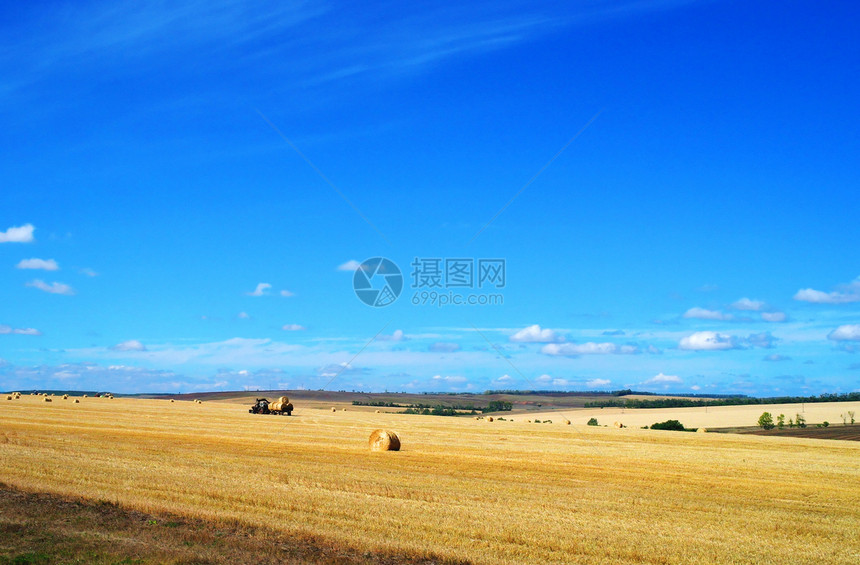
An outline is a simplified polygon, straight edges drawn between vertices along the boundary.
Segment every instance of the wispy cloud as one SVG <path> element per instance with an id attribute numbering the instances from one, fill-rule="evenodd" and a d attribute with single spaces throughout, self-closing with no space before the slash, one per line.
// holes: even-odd
<path id="1" fill-rule="evenodd" d="M 573 357 L 583 355 L 603 355 L 616 354 L 629 355 L 641 353 L 638 346 L 630 345 L 617 345 L 613 343 L 602 343 L 589 342 L 581 344 L 565 343 L 558 344 L 552 343 L 546 345 L 541 348 L 541 353 L 551 356 L 560 356 Z"/>
<path id="2" fill-rule="evenodd" d="M 342 271 L 356 271 L 360 267 L 361 263 L 355 260 L 350 260 L 344 263 L 343 263 L 337 267 L 337 270 Z"/>
<path id="3" fill-rule="evenodd" d="M 306 329 L 304 326 L 297 324 L 287 324 L 282 326 L 282 330 L 287 331 L 302 331 Z"/>
<path id="4" fill-rule="evenodd" d="M 39 336 L 43 334 L 39 330 L 32 328 L 12 328 L 11 326 L 5 325 L 0 324 L 0 335 L 7 335 L 11 334 L 20 335 Z"/>
<path id="5" fill-rule="evenodd" d="M 54 271 L 59 270 L 59 267 L 56 261 L 52 259 L 45 260 L 36 258 L 35 258 L 21 260 L 16 266 L 17 269 L 28 269 Z"/>
<path id="6" fill-rule="evenodd" d="M 656 385 L 663 384 L 661 385 L 672 384 L 679 384 L 683 382 L 683 381 L 679 376 L 675 375 L 667 375 L 661 372 L 640 384 L 649 385 Z"/>
<path id="7" fill-rule="evenodd" d="M 128 340 L 109 347 L 112 351 L 127 352 L 143 352 L 148 350 L 140 341 L 136 340 Z"/>
<path id="8" fill-rule="evenodd" d="M 58 282 L 53 282 L 49 284 L 39 279 L 26 283 L 26 286 L 38 289 L 48 293 L 64 295 L 74 295 L 75 293 L 74 289 L 70 286 L 66 284 Z"/>
<path id="9" fill-rule="evenodd" d="M 248 292 L 245 295 L 258 297 L 266 295 L 268 292 L 268 290 L 272 288 L 272 285 L 268 283 L 259 283 L 256 287 L 254 291 Z"/>
<path id="10" fill-rule="evenodd" d="M 34 238 L 33 234 L 35 229 L 33 225 L 28 223 L 22 226 L 16 227 L 11 227 L 4 231 L 0 232 L 0 243 L 26 243 L 33 242 Z"/>

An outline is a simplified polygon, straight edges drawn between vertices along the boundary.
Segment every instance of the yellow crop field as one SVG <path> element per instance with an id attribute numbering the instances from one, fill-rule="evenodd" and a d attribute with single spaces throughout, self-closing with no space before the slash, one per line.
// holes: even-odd
<path id="1" fill-rule="evenodd" d="M 401 555 L 493 564 L 530 563 L 653 564 L 775 563 L 854 564 L 860 562 L 860 442 L 587 427 L 576 421 L 571 425 L 482 420 L 379 413 L 372 411 L 297 407 L 293 417 L 248 414 L 247 406 L 229 402 L 86 398 L 77 404 L 60 399 L 48 404 L 29 396 L 0 403 L 0 481 L 15 489 L 108 502 L 143 512 L 167 512 L 215 523 L 245 524 L 287 534 L 320 536 L 334 544 L 362 551 L 389 551 Z M 393 429 L 402 441 L 401 451 L 374 453 L 368 449 L 368 436 L 375 428 Z M 6 525 L 15 522 L 15 516 L 0 516 Z"/>

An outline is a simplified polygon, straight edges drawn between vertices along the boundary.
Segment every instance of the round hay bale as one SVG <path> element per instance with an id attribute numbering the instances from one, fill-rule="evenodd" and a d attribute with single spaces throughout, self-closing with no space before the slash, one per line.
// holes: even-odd
<path id="1" fill-rule="evenodd" d="M 338 411 L 337 410 L 335 407 L 334 407 L 332 407 L 331 410 L 333 413 Z"/>
<path id="2" fill-rule="evenodd" d="M 487 417 L 487 419 L 489 422 L 493 422 L 494 420 L 495 419 L 491 416 Z"/>
<path id="3" fill-rule="evenodd" d="M 8 395 L 7 398 L 7 400 L 11 400 L 14 398 L 10 395 Z"/>
<path id="4" fill-rule="evenodd" d="M 68 394 L 64 394 L 63 397 L 64 400 L 69 398 L 69 395 Z"/>
<path id="5" fill-rule="evenodd" d="M 623 428 L 624 426 L 621 422 L 617 422 L 617 421 L 613 423 L 613 427 L 618 428 Z"/>
<path id="6" fill-rule="evenodd" d="M 571 425 L 571 421 L 567 419 L 564 420 L 565 425 Z"/>
<path id="7" fill-rule="evenodd" d="M 74 403 L 80 403 L 80 400 L 78 399 L 74 399 Z"/>
<path id="8" fill-rule="evenodd" d="M 89 395 L 85 394 L 84 393 L 83 398 L 87 398 L 88 396 Z"/>
<path id="9" fill-rule="evenodd" d="M 379 410 L 375 410 L 375 413 L 379 414 L 381 411 Z"/>
<path id="10" fill-rule="evenodd" d="M 709 431 L 706 429 L 707 428 L 701 427 L 697 429 L 697 433 L 706 433 Z"/>
<path id="11" fill-rule="evenodd" d="M 170 402 L 173 403 L 176 401 L 174 399 L 170 399 Z"/>
<path id="12" fill-rule="evenodd" d="M 342 408 L 341 411 L 345 412 L 346 410 L 346 408 Z"/>
<path id="13" fill-rule="evenodd" d="M 44 402 L 52 402 L 52 399 L 51 398 L 46 396 L 45 398 L 44 396 Z"/>
<path id="14" fill-rule="evenodd" d="M 395 432 L 387 430 L 377 429 L 371 433 L 369 440 L 369 444 L 371 451 L 375 452 L 384 451 L 399 451 L 401 446 L 399 438 Z"/>
<path id="15" fill-rule="evenodd" d="M 284 405 L 289 404 L 289 400 L 287 396 L 280 396 L 277 402 L 279 402 L 283 404 Z"/>

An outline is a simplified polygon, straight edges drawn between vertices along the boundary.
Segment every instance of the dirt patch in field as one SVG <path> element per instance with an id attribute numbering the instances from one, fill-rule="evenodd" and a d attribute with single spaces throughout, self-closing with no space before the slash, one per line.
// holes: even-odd
<path id="1" fill-rule="evenodd" d="M 310 536 L 294 536 L 239 524 L 222 524 L 168 514 L 152 515 L 125 508 L 111 503 L 69 499 L 45 494 L 23 492 L 0 483 L 0 565 L 65 563 L 70 564 L 167 564 L 172 565 L 310 563 L 317 564 L 468 564 L 468 561 L 455 561 L 431 555 L 412 555 L 364 551 L 354 548 L 338 546 L 323 539 Z"/>
<path id="2" fill-rule="evenodd" d="M 758 428 L 740 432 L 768 436 L 793 437 L 856 441 L 860 441 L 860 425 L 835 426 L 835 424 L 827 427 L 786 428 L 780 429 L 765 430 Z"/>

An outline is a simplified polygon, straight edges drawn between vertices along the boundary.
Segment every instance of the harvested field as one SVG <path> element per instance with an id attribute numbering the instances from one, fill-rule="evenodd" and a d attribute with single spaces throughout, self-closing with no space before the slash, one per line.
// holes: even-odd
<path id="1" fill-rule="evenodd" d="M 303 539 L 347 556 L 339 562 L 384 558 L 391 563 L 422 559 L 497 564 L 530 563 L 630 564 L 635 563 L 856 563 L 859 555 L 860 444 L 812 439 L 587 427 L 576 422 L 540 425 L 506 421 L 491 425 L 469 418 L 449 418 L 354 411 L 331 413 L 321 409 L 297 409 L 293 418 L 269 418 L 248 413 L 245 406 L 208 400 L 204 404 L 119 398 L 112 401 L 44 404 L 37 396 L 18 401 L 0 403 L 0 479 L 14 492 L 50 494 L 52 499 L 81 500 L 88 508 L 100 502 L 157 519 L 199 524 L 201 537 L 220 531 L 249 531 L 246 562 L 267 562 L 280 540 Z M 0 561 L 26 552 L 20 533 L 34 528 L 43 552 L 50 532 L 86 531 L 85 538 L 139 540 L 115 544 L 113 556 L 134 559 L 154 541 L 139 529 L 116 536 L 94 516 L 68 530 L 62 519 L 19 518 L 4 510 L 0 541 Z M 240 562 L 229 541 L 200 548 L 193 561 L 176 545 L 152 546 L 161 562 Z M 395 429 L 405 441 L 400 452 L 372 453 L 368 448 L 368 435 L 376 428 Z M 55 537 L 59 553 L 63 537 Z"/>

